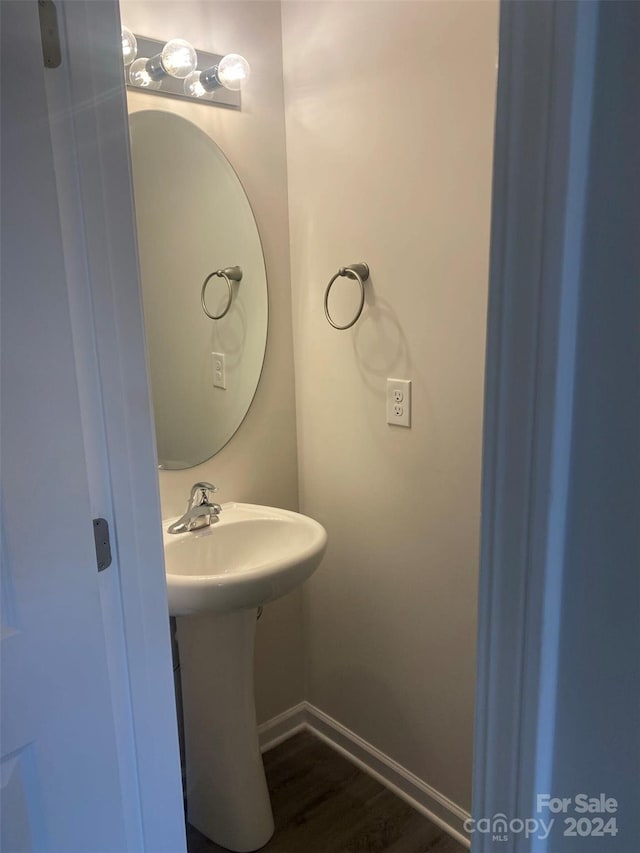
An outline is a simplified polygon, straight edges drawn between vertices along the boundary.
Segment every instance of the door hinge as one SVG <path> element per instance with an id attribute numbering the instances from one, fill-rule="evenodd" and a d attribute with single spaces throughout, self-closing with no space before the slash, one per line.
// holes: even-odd
<path id="1" fill-rule="evenodd" d="M 107 520 L 103 518 L 95 518 L 93 522 L 97 567 L 99 573 L 111 565 L 112 559 L 110 544 L 109 529 Z"/>
<path id="2" fill-rule="evenodd" d="M 57 12 L 53 0 L 37 0 L 40 25 L 43 56 L 44 64 L 46 68 L 57 68 L 61 63 L 61 54 Z"/>

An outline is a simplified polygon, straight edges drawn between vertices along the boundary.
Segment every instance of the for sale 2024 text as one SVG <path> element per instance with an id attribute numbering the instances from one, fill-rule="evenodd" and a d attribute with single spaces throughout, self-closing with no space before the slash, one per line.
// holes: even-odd
<path id="1" fill-rule="evenodd" d="M 594 796 L 583 793 L 579 793 L 572 797 L 555 797 L 548 794 L 538 794 L 536 800 L 536 809 L 538 814 L 543 815 L 549 813 L 555 815 L 564 815 L 563 821 L 564 825 L 563 836 L 597 837 L 616 836 L 618 831 L 616 814 L 618 810 L 618 801 L 613 797 L 607 796 L 604 792 Z"/>

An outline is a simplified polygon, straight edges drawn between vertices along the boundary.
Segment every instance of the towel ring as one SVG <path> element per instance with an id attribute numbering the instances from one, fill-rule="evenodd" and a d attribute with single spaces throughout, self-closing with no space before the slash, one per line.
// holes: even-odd
<path id="1" fill-rule="evenodd" d="M 338 330 L 345 330 L 353 326 L 359 318 L 363 310 L 365 299 L 365 294 L 364 283 L 369 277 L 369 268 L 367 264 L 363 262 L 361 263 L 356 263 L 340 268 L 336 274 L 330 280 L 325 291 L 324 300 L 324 309 L 326 318 L 332 327 Z M 357 280 L 360 287 L 360 303 L 356 315 L 349 323 L 342 325 L 336 324 L 332 318 L 329 311 L 328 303 L 330 291 L 334 283 L 339 277 L 345 277 Z"/>
<path id="2" fill-rule="evenodd" d="M 204 281 L 201 291 L 201 304 L 204 312 L 211 320 L 218 320 L 224 317 L 230 309 L 232 301 L 232 289 L 231 280 L 240 282 L 243 274 L 242 269 L 238 266 L 217 270 L 208 275 Z M 225 280 L 228 290 L 228 297 L 226 306 L 220 314 L 216 315 L 211 314 L 207 309 L 205 299 L 206 289 L 209 282 L 213 276 L 221 277 Z"/>

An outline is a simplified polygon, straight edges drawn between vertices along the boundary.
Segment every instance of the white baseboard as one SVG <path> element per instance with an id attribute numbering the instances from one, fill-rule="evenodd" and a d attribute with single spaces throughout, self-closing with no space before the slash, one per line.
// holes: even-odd
<path id="1" fill-rule="evenodd" d="M 258 726 L 258 732 L 260 748 L 263 753 L 273 748 L 307 727 L 307 703 L 303 701 Z"/>
<path id="2" fill-rule="evenodd" d="M 392 791 L 466 847 L 470 848 L 469 836 L 464 832 L 463 824 L 470 816 L 466 811 L 393 760 L 322 711 L 307 702 L 303 701 L 258 727 L 261 750 L 265 752 L 302 730 L 308 730 Z"/>

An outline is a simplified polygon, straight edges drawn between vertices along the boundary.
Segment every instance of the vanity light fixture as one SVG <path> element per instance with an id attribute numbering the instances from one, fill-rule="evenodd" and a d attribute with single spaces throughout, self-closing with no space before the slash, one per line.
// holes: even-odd
<path id="1" fill-rule="evenodd" d="M 121 35 L 122 41 L 123 60 L 125 67 L 130 65 L 136 59 L 137 53 L 137 41 L 135 36 L 131 30 L 126 27 L 122 27 Z"/>
<path id="2" fill-rule="evenodd" d="M 240 107 L 240 91 L 249 78 L 250 72 L 249 64 L 241 55 L 232 53 L 222 56 L 195 50 L 189 43 L 181 39 L 173 39 L 165 43 L 134 34 L 128 28 L 122 27 L 122 45 L 126 79 L 128 87 L 173 97 L 179 97 L 219 106 Z"/>
<path id="3" fill-rule="evenodd" d="M 128 73 L 128 79 L 132 86 L 139 88 L 144 88 L 150 90 L 159 90 L 162 84 L 162 80 L 153 80 L 147 69 L 147 65 L 150 60 L 146 57 L 140 57 L 131 63 Z"/>
<path id="4" fill-rule="evenodd" d="M 180 79 L 184 79 L 195 70 L 197 63 L 197 53 L 190 43 L 182 39 L 170 39 L 160 52 L 147 61 L 146 70 L 153 81 L 162 81 L 167 75 Z"/>
<path id="5" fill-rule="evenodd" d="M 193 71 L 185 80 L 184 86 L 185 94 L 194 97 L 201 98 L 221 87 L 225 88 L 231 91 L 240 91 L 249 79 L 250 73 L 250 66 L 246 59 L 238 54 L 226 54 L 219 63 L 202 71 L 198 70 Z"/>
<path id="6" fill-rule="evenodd" d="M 166 43 L 161 51 L 151 58 L 141 57 L 130 63 L 129 80 L 135 86 L 152 90 L 159 90 L 165 77 L 183 79 L 193 72 L 197 63 L 197 57 L 195 49 L 186 41 L 181 39 L 173 39 Z M 126 67 L 127 63 L 127 55 L 125 51 L 125 38 L 123 29 L 123 57 Z M 137 45 L 137 40 L 134 34 L 127 30 L 130 34 Z"/>

